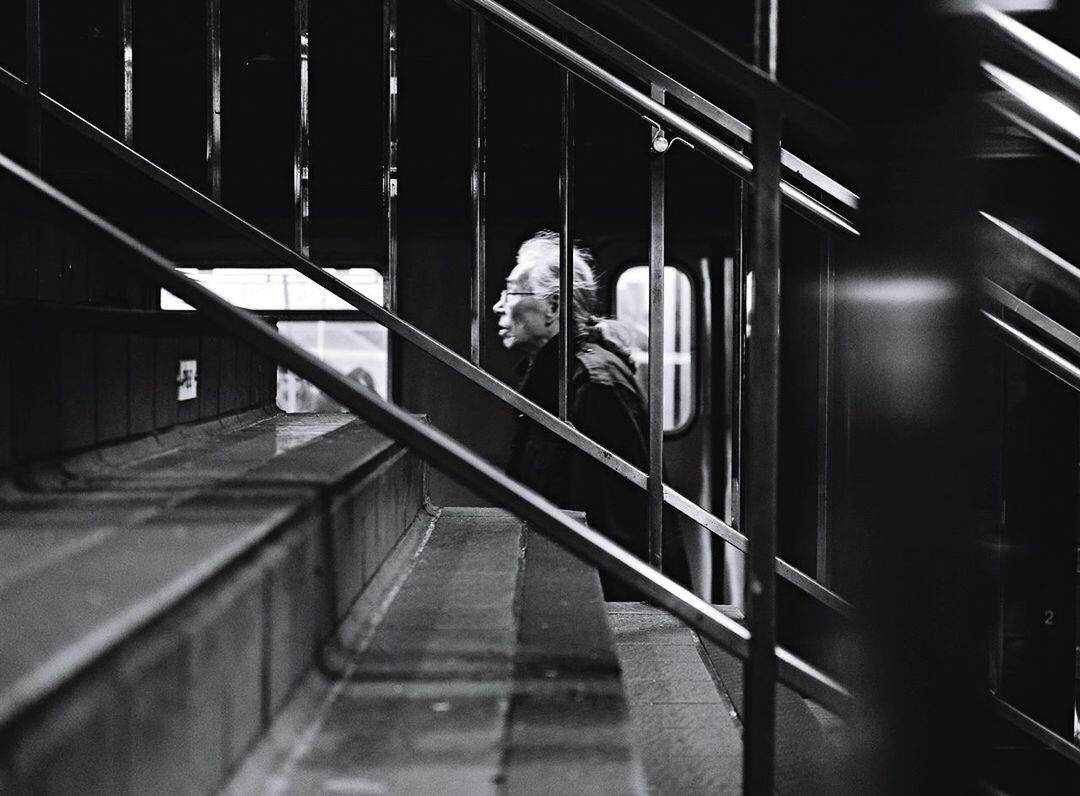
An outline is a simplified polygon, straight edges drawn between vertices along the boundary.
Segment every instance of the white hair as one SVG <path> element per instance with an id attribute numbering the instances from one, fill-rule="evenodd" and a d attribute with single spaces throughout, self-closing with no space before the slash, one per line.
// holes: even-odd
<path id="1" fill-rule="evenodd" d="M 532 291 L 545 298 L 560 295 L 560 234 L 549 230 L 541 230 L 520 245 L 517 255 L 517 264 L 526 267 Z M 592 256 L 588 249 L 574 245 L 573 250 L 573 321 L 575 332 L 580 332 L 592 316 L 595 303 L 596 281 L 592 265 Z"/>

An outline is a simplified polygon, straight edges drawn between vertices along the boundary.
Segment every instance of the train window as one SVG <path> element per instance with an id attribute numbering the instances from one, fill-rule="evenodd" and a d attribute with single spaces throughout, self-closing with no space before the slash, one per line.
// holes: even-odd
<path id="1" fill-rule="evenodd" d="M 340 311 L 353 309 L 350 305 L 295 271 L 284 268 L 180 268 L 183 272 L 235 305 L 277 316 L 279 332 L 339 371 L 347 374 L 386 397 L 387 391 L 387 330 L 373 321 L 343 319 Z M 343 409 L 312 385 L 283 369 L 278 371 L 277 405 L 287 412 L 335 412 Z M 383 301 L 383 282 L 381 273 L 374 268 L 328 269 L 361 294 L 381 305 Z M 191 307 L 167 291 L 161 290 L 161 308 L 167 310 L 187 310 Z"/>
<path id="2" fill-rule="evenodd" d="M 692 284 L 686 272 L 675 266 L 665 266 L 664 358 L 664 431 L 678 431 L 690 422 L 694 411 L 693 324 L 693 305 Z M 616 318 L 629 326 L 633 333 L 634 359 L 638 366 L 637 378 L 647 396 L 648 372 L 648 284 L 649 270 L 647 266 L 637 265 L 625 269 L 619 275 L 616 284 L 614 309 Z"/>

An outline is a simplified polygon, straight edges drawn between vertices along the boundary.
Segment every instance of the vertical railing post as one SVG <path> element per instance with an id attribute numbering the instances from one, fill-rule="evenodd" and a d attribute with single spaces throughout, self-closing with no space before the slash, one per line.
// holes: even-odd
<path id="1" fill-rule="evenodd" d="M 386 240 L 386 271 L 384 275 L 384 306 L 391 312 L 398 313 L 398 135 L 397 0 L 383 0 L 383 47 L 385 148 L 383 184 Z M 388 381 L 388 398 L 393 402 L 401 392 L 398 383 L 399 373 L 396 341 L 392 335 L 388 339 L 388 361 L 390 377 Z"/>
<path id="2" fill-rule="evenodd" d="M 649 469 L 647 485 L 648 501 L 649 563 L 658 569 L 662 567 L 663 515 L 663 496 L 664 364 L 665 210 L 665 155 L 654 150 L 650 153 L 650 207 L 649 294 L 648 388 L 649 392 Z M 650 85 L 650 97 L 663 105 L 666 93 L 660 86 Z"/>
<path id="3" fill-rule="evenodd" d="M 482 331 L 487 310 L 486 291 L 486 37 L 486 24 L 479 15 L 473 13 L 470 34 L 471 74 L 471 134 L 472 142 L 470 183 L 472 228 L 472 266 L 470 353 L 471 360 L 477 367 L 481 365 L 484 344 Z"/>
<path id="4" fill-rule="evenodd" d="M 753 157 L 752 307 L 748 322 L 747 400 L 744 430 L 745 449 L 743 531 L 748 537 L 749 568 L 745 599 L 751 636 L 750 655 L 746 665 L 746 694 L 744 748 L 744 793 L 769 795 L 774 789 L 776 654 L 775 587 L 779 426 L 780 256 L 780 114 L 774 96 L 758 96 L 755 106 Z M 776 74 L 777 0 L 756 0 L 756 64 L 774 78 Z"/>
<path id="5" fill-rule="evenodd" d="M 309 224 L 309 6 L 308 0 L 295 0 L 295 40 L 297 44 L 298 66 L 298 105 L 297 124 L 294 145 L 293 181 L 294 207 L 294 249 L 306 258 L 310 253 Z"/>
<path id="6" fill-rule="evenodd" d="M 829 479 L 832 427 L 831 420 L 832 404 L 832 355 L 834 299 L 834 272 L 832 238 L 827 234 L 825 238 L 819 281 L 818 303 L 819 308 L 818 395 L 817 517 L 815 579 L 827 587 L 831 580 L 830 532 L 830 498 Z"/>
<path id="7" fill-rule="evenodd" d="M 122 140 L 128 147 L 133 147 L 134 121 L 133 29 L 132 0 L 120 0 L 120 36 L 123 65 L 123 93 L 121 127 Z"/>
<path id="8" fill-rule="evenodd" d="M 33 172 L 40 173 L 42 168 L 42 133 L 41 82 L 41 23 L 40 0 L 26 0 L 26 77 L 27 83 L 25 96 L 26 136 L 26 166 Z"/>
<path id="9" fill-rule="evenodd" d="M 572 214 L 573 210 L 573 136 L 574 90 L 573 77 L 569 71 L 563 70 L 560 99 L 560 115 L 561 119 L 559 191 L 560 197 L 560 335 L 558 373 L 558 417 L 563 420 L 570 419 L 569 389 L 574 340 L 573 294 L 574 278 Z"/>
<path id="10" fill-rule="evenodd" d="M 206 164 L 210 198 L 219 203 L 222 197 L 221 120 L 221 81 L 222 73 L 221 50 L 221 0 L 207 0 L 206 10 L 207 54 L 207 89 Z"/>

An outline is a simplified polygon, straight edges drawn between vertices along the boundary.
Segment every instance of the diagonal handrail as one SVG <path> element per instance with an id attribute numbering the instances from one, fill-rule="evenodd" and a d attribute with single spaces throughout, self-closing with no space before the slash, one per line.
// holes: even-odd
<path id="1" fill-rule="evenodd" d="M 660 86 L 667 94 L 703 116 L 718 127 L 746 144 L 752 144 L 753 132 L 751 127 L 686 86 L 547 0 L 512 0 L 516 5 L 526 8 L 562 31 L 567 32 L 594 52 L 645 81 Z M 781 148 L 781 162 L 783 167 L 835 199 L 853 209 L 858 209 L 859 203 L 858 195 L 786 149 Z"/>
<path id="2" fill-rule="evenodd" d="M 803 96 L 782 85 L 764 71 L 746 62 L 698 30 L 693 29 L 664 9 L 645 0 L 584 0 L 589 4 L 629 25 L 709 78 L 717 80 L 749 97 L 771 101 L 781 106 L 784 116 L 822 139 L 845 145 L 850 138 L 851 132 L 847 125 Z"/>
<path id="3" fill-rule="evenodd" d="M 399 441 L 470 489 L 512 512 L 583 559 L 636 588 L 690 626 L 744 660 L 749 654 L 750 632 L 706 602 L 599 533 L 576 520 L 532 490 L 515 481 L 462 444 L 416 418 L 328 366 L 296 344 L 271 329 L 255 314 L 238 308 L 180 272 L 177 265 L 65 195 L 8 158 L 0 154 L 0 168 L 46 212 L 77 221 L 134 256 L 120 259 L 202 312 L 226 330 L 304 378 L 387 435 Z M 839 683 L 789 652 L 777 650 L 779 679 L 840 715 L 851 715 L 855 697 Z"/>
<path id="4" fill-rule="evenodd" d="M 1013 706 L 995 694 L 991 693 L 990 697 L 992 709 L 1001 717 L 1018 729 L 1044 744 L 1057 753 L 1063 758 L 1076 765 L 1080 765 L 1080 747 L 1048 728 Z"/>
<path id="5" fill-rule="evenodd" d="M 588 82 L 620 103 L 656 122 L 662 122 L 679 133 L 710 158 L 744 180 L 752 180 L 753 164 L 747 156 L 627 83 L 570 47 L 526 20 L 495 0 L 454 0 L 460 4 L 476 12 L 580 78 Z M 807 194 L 786 180 L 780 180 L 781 197 L 794 209 L 810 220 L 858 236 L 860 232 L 848 219 Z"/>
<path id="6" fill-rule="evenodd" d="M 246 238 L 276 260 L 295 269 L 375 321 L 497 398 L 538 423 L 586 455 L 608 467 L 640 488 L 648 486 L 646 473 L 612 453 L 486 372 L 420 330 L 374 302 L 328 272 L 149 160 L 42 92 L 42 109 L 102 146 L 128 164 Z M 663 490 L 665 503 L 744 553 L 748 550 L 748 538 L 665 483 Z M 778 558 L 775 570 L 781 577 L 823 604 L 842 614 L 851 614 L 851 604 L 792 565 Z M 25 91 L 25 83 L 0 66 L 0 82 L 18 91 Z"/>

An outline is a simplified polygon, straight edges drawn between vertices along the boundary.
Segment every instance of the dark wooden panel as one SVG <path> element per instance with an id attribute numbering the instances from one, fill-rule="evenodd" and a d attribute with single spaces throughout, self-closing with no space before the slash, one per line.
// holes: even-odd
<path id="1" fill-rule="evenodd" d="M 162 430 L 176 424 L 178 417 L 178 406 L 175 380 L 177 375 L 179 358 L 177 337 L 166 334 L 156 338 L 154 424 L 156 430 Z"/>
<path id="2" fill-rule="evenodd" d="M 8 296 L 10 245 L 9 239 L 11 234 L 7 228 L 7 216 L 0 216 L 0 219 L 5 219 L 5 227 L 0 230 L 0 296 Z"/>
<path id="3" fill-rule="evenodd" d="M 223 413 L 233 411 L 240 406 L 238 383 L 238 375 L 236 371 L 236 350 L 237 344 L 235 339 L 230 337 L 221 338 L 220 355 L 220 373 L 219 410 Z"/>
<path id="4" fill-rule="evenodd" d="M 17 217 L 13 220 L 14 228 L 10 243 L 9 272 L 9 295 L 18 298 L 27 298 L 35 296 L 37 288 L 38 237 L 36 224 L 28 223 L 23 219 Z"/>
<path id="5" fill-rule="evenodd" d="M 154 408 L 155 394 L 154 383 L 155 373 L 154 340 L 150 336 L 134 335 L 129 338 L 130 353 L 129 382 L 129 430 L 131 434 L 142 434 L 152 432 L 154 425 Z"/>
<path id="6" fill-rule="evenodd" d="M 94 337 L 83 331 L 64 330 L 60 335 L 60 448 L 66 450 L 93 445 L 96 440 L 96 355 Z"/>
<path id="7" fill-rule="evenodd" d="M 86 245 L 76 237 L 69 235 L 65 235 L 63 241 L 64 270 L 63 275 L 63 297 L 65 301 L 85 303 L 89 298 L 90 272 L 92 265 Z"/>
<path id="8" fill-rule="evenodd" d="M 204 334 L 201 338 L 200 347 L 200 355 L 198 363 L 198 417 L 204 419 L 219 415 L 219 409 L 221 361 L 221 337 Z"/>
<path id="9" fill-rule="evenodd" d="M 4 333 L 0 333 L 0 468 L 5 468 L 10 465 L 13 459 L 12 428 L 13 421 L 12 410 L 12 390 L 14 370 L 14 342 L 11 335 Z"/>
<path id="10" fill-rule="evenodd" d="M 41 224 L 39 239 L 39 251 L 37 296 L 43 300 L 53 301 L 60 300 L 63 296 L 63 264 L 64 256 L 63 237 L 61 232 L 56 226 L 49 224 Z"/>
<path id="11" fill-rule="evenodd" d="M 171 390 L 172 402 L 176 409 L 176 421 L 182 423 L 194 421 L 200 417 L 200 398 L 179 402 L 176 398 L 176 385 L 175 381 L 178 374 L 179 359 L 194 359 L 198 361 L 198 392 L 201 396 L 203 385 L 203 365 L 200 355 L 200 338 L 194 335 L 177 337 L 177 346 L 174 360 L 165 366 L 166 370 L 172 374 Z"/>
<path id="12" fill-rule="evenodd" d="M 32 325 L 25 329 L 13 357 L 15 364 L 11 395 L 12 399 L 14 458 L 17 463 L 42 458 L 59 450 L 59 334 L 44 326 Z"/>
<path id="13" fill-rule="evenodd" d="M 129 404 L 127 370 L 129 364 L 128 349 L 128 339 L 125 334 L 102 334 L 98 340 L 98 363 L 96 385 L 98 407 L 97 416 L 97 428 L 98 442 L 105 442 L 122 438 L 128 433 L 129 419 Z"/>

